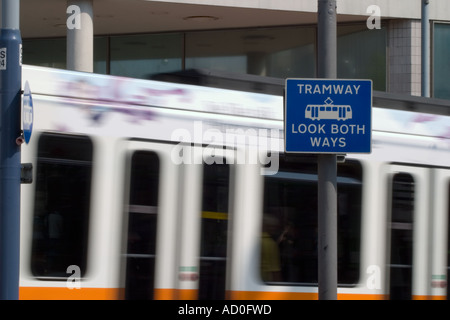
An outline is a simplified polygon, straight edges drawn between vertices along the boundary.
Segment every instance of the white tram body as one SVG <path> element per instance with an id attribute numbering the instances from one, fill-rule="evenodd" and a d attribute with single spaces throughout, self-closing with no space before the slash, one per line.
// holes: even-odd
<path id="1" fill-rule="evenodd" d="M 302 256 L 301 275 L 288 264 L 283 278 L 261 276 L 262 250 L 261 240 L 266 204 L 285 208 L 291 204 L 311 202 L 315 191 L 314 157 L 301 155 L 293 159 L 283 158 L 283 96 L 154 81 L 132 79 L 28 66 L 23 66 L 23 82 L 28 81 L 32 93 L 33 113 L 33 129 L 30 143 L 22 145 L 22 162 L 33 165 L 33 180 L 21 188 L 21 232 L 20 299 L 111 299 L 132 298 L 177 299 L 216 298 L 243 299 L 317 299 L 318 290 L 310 257 Z M 338 179 L 343 195 L 339 198 L 340 216 L 345 217 L 349 210 L 357 213 L 356 229 L 338 249 L 346 255 L 339 258 L 351 267 L 343 272 L 349 283 L 339 284 L 338 299 L 384 299 L 397 294 L 416 299 L 445 299 L 447 295 L 448 218 L 450 209 L 450 110 L 442 114 L 380 108 L 373 106 L 372 154 L 347 155 L 343 166 L 357 165 L 358 169 L 345 169 Z M 297 244 L 313 257 L 314 227 L 300 226 L 312 236 Z M 221 167 L 212 174 L 217 179 L 207 180 L 204 173 L 223 162 L 227 168 L 224 176 Z M 410 251 L 404 261 L 397 261 L 396 249 L 408 247 Z M 214 256 L 206 253 L 216 241 L 221 244 L 221 253 Z M 297 188 L 297 197 L 286 192 L 286 186 Z M 210 284 L 221 278 L 224 283 L 217 288 Z M 392 220 L 394 208 L 400 210 L 397 219 Z M 148 194 L 140 194 L 152 180 Z M 205 200 L 205 194 L 212 195 L 212 204 Z M 285 194 L 286 202 L 282 203 L 278 194 Z M 281 216 L 298 217 L 295 212 Z M 211 241 L 202 239 L 201 234 L 206 234 Z M 133 269 L 143 273 L 134 276 Z M 222 177 L 230 178 L 222 185 Z"/>

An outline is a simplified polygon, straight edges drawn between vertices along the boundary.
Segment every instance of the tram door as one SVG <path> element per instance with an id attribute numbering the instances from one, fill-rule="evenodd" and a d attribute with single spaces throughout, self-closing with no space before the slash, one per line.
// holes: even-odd
<path id="1" fill-rule="evenodd" d="M 388 248 L 387 252 L 388 282 L 387 288 L 390 299 L 397 300 L 420 299 L 427 295 L 429 279 L 428 262 L 430 257 L 429 252 L 430 201 L 429 197 L 431 193 L 430 174 L 430 169 L 397 165 L 392 165 L 389 169 L 388 182 L 389 186 L 388 205 Z"/>
<path id="2" fill-rule="evenodd" d="M 183 201 L 182 216 L 180 220 L 179 231 L 178 295 L 178 299 L 224 299 L 227 288 L 227 270 L 231 239 L 230 235 L 233 185 L 233 166 L 230 161 L 233 155 L 231 151 L 219 148 L 213 151 L 214 157 L 209 157 L 206 153 L 210 154 L 212 151 L 196 147 L 191 148 L 193 163 L 183 165 L 182 174 L 184 180 L 182 194 Z"/>
<path id="3" fill-rule="evenodd" d="M 173 299 L 175 295 L 174 290 L 175 282 L 173 278 L 175 271 L 176 227 L 178 204 L 179 176 L 180 168 L 171 158 L 172 145 L 134 141 L 126 142 L 125 151 L 126 157 L 125 184 L 126 188 L 124 197 L 125 201 L 123 253 L 122 257 L 124 294 L 124 299 Z"/>

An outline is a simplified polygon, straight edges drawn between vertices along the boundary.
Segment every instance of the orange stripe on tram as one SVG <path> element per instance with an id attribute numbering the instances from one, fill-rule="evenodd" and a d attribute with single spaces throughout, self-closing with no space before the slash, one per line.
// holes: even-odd
<path id="1" fill-rule="evenodd" d="M 64 287 L 19 287 L 19 299 L 22 300 L 113 300 L 118 299 L 122 296 L 123 289 L 113 288 L 89 288 L 71 289 Z"/>

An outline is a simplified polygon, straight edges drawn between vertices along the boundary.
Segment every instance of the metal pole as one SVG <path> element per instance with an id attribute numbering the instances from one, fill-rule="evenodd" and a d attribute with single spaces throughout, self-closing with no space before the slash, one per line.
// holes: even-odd
<path id="1" fill-rule="evenodd" d="M 67 69 L 72 70 L 88 72 L 93 72 L 93 0 L 67 0 Z"/>
<path id="2" fill-rule="evenodd" d="M 428 9 L 429 9 L 429 0 L 422 0 L 422 9 L 421 32 L 421 70 L 422 76 L 421 91 L 423 97 L 430 97 L 430 25 Z"/>
<path id="3" fill-rule="evenodd" d="M 0 247 L 0 299 L 18 300 L 19 288 L 20 234 L 20 174 L 21 168 L 20 144 L 16 143 L 16 139 L 20 136 L 21 82 L 21 58 L 22 42 L 19 28 L 20 6 L 20 0 L 2 0 L 2 17 L 0 41 L 0 157 Z"/>
<path id="4" fill-rule="evenodd" d="M 320 154 L 318 157 L 318 261 L 318 272 L 319 300 L 337 300 L 337 157 L 333 154 Z M 318 78 L 337 78 L 337 73 L 336 4 L 336 0 L 318 0 Z"/>

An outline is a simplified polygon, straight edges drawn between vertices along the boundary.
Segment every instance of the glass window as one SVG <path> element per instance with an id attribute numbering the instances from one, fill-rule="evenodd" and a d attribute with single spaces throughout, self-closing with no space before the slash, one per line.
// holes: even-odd
<path id="1" fill-rule="evenodd" d="M 131 161 L 129 206 L 128 209 L 128 228 L 126 282 L 125 299 L 152 299 L 153 297 L 156 246 L 159 182 L 159 159 L 156 153 L 148 151 L 138 151 L 133 154 Z"/>
<path id="2" fill-rule="evenodd" d="M 318 239 L 317 203 L 318 199 L 317 188 L 317 163 L 305 158 L 280 157 L 280 167 L 277 174 L 265 177 L 264 193 L 263 224 L 260 271 L 262 280 L 269 284 L 281 282 L 299 285 L 315 285 L 318 281 L 317 249 Z M 359 278 L 361 202 L 362 186 L 362 169 L 360 163 L 353 161 L 338 164 L 338 284 L 356 284 Z"/>
<path id="3" fill-rule="evenodd" d="M 205 32 L 191 32 L 186 34 L 186 69 L 207 69 L 240 73 L 246 73 L 247 57 L 241 46 L 243 41 L 239 37 L 236 31 L 209 31 Z"/>
<path id="4" fill-rule="evenodd" d="M 357 79 L 371 79 L 373 82 L 373 90 L 386 91 L 386 51 L 387 43 L 386 28 L 369 30 L 365 25 L 358 25 L 338 26 L 337 31 L 337 54 L 338 78 Z"/>
<path id="5" fill-rule="evenodd" d="M 31 269 L 34 276 L 41 277 L 67 277 L 66 270 L 71 265 L 77 265 L 80 269 L 81 275 L 85 274 L 87 262 L 88 238 L 93 146 L 89 138 L 80 136 L 66 136 L 50 134 L 43 134 L 39 139 L 36 178 L 35 208 L 34 212 Z"/>
<path id="6" fill-rule="evenodd" d="M 450 24 L 436 23 L 434 24 L 433 43 L 433 96 L 437 98 L 450 99 L 450 83 L 448 80 L 448 76 L 450 72 L 449 55 L 450 57 Z"/>
<path id="7" fill-rule="evenodd" d="M 53 39 L 23 39 L 23 63 L 25 64 L 57 68 L 66 69 L 66 38 L 55 38 Z"/>
<path id="8" fill-rule="evenodd" d="M 66 38 L 56 38 L 52 39 L 23 39 L 23 64 L 42 66 L 65 69 L 66 67 Z M 107 73 L 107 51 L 108 41 L 107 37 L 94 37 L 94 72 L 105 74 Z"/>
<path id="9" fill-rule="evenodd" d="M 199 299 L 225 299 L 226 263 L 228 235 L 229 190 L 230 170 L 229 165 L 215 163 L 211 165 L 204 165 L 203 174 L 203 193 L 202 208 L 201 231 L 200 265 L 199 284 Z"/>
<path id="10" fill-rule="evenodd" d="M 204 69 L 281 78 L 294 77 L 312 78 L 316 76 L 316 26 L 297 26 L 295 27 L 261 28 L 253 28 L 233 30 L 194 31 L 183 33 L 172 33 L 102 36 L 94 38 L 94 72 L 146 79 L 156 74 L 179 71 L 185 69 Z M 365 24 L 338 25 L 337 57 L 338 61 L 338 78 L 372 79 L 375 90 L 386 91 L 386 28 L 368 30 Z M 29 64 L 62 68 L 66 68 L 66 38 L 57 39 L 32 39 L 24 40 L 24 63 Z M 447 37 L 444 32 L 447 25 L 437 24 L 435 28 L 435 65 L 444 65 L 448 44 Z M 447 73 L 438 68 L 440 73 L 435 73 L 435 83 Z M 435 86 L 435 94 L 440 95 L 441 90 L 439 86 Z M 440 80 L 439 84 L 446 83 Z"/>
<path id="11" fill-rule="evenodd" d="M 239 73 L 245 73 L 275 77 L 302 76 L 312 78 L 315 74 L 315 56 L 314 52 L 315 42 L 315 28 L 293 27 L 291 28 L 268 28 L 212 31 L 190 32 L 186 34 L 186 69 L 200 68 Z"/>
<path id="12" fill-rule="evenodd" d="M 110 74 L 144 79 L 148 79 L 155 74 L 167 72 L 178 71 L 182 69 L 183 43 L 183 35 L 177 33 L 173 34 L 130 35 L 124 36 L 110 36 Z"/>
<path id="13" fill-rule="evenodd" d="M 277 30 L 279 45 L 268 45 L 272 48 L 268 56 L 268 71 L 267 76 L 280 78 L 295 77 L 315 77 L 316 73 L 316 58 L 315 47 L 316 29 L 313 27 L 293 27 L 291 28 L 281 28 Z"/>
<path id="14" fill-rule="evenodd" d="M 411 299 L 412 289 L 412 267 L 413 245 L 413 226 L 414 204 L 414 181 L 412 175 L 405 173 L 399 173 L 394 175 L 392 182 L 391 225 L 390 226 L 391 231 L 390 280 L 390 299 Z"/>
<path id="15" fill-rule="evenodd" d="M 108 41 L 109 41 L 108 37 L 104 36 L 102 37 L 94 37 L 94 73 L 103 74 L 108 74 Z"/>

